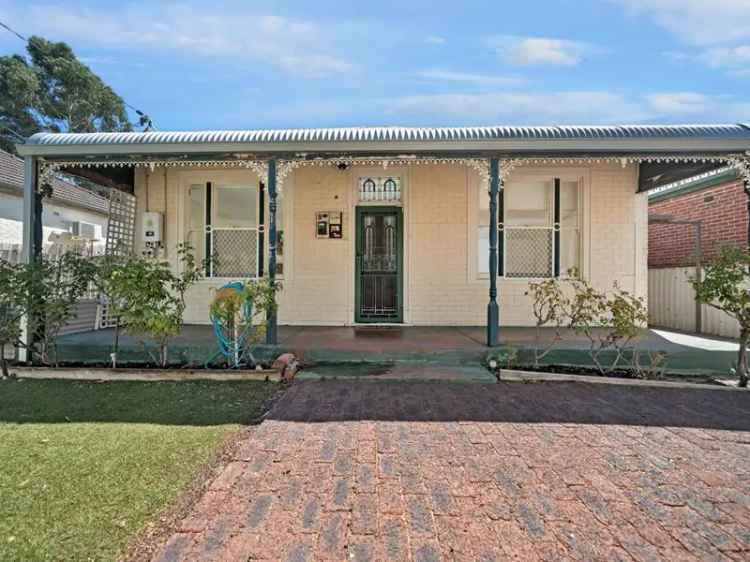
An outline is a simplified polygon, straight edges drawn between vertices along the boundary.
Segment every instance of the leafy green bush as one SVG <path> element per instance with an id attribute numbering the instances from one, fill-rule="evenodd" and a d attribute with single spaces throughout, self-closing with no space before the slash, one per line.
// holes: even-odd
<path id="1" fill-rule="evenodd" d="M 17 346 L 21 344 L 22 327 L 21 326 L 22 318 L 26 315 L 29 301 L 26 292 L 25 267 L 21 265 L 12 264 L 4 260 L 0 260 L 0 363 L 3 378 L 9 378 L 8 363 L 4 353 L 6 345 Z"/>
<path id="2" fill-rule="evenodd" d="M 97 266 L 91 259 L 72 252 L 67 252 L 58 257 L 40 256 L 38 260 L 23 267 L 24 271 L 21 276 L 24 282 L 22 290 L 26 293 L 29 303 L 27 309 L 29 321 L 29 331 L 33 336 L 34 346 L 31 352 L 44 364 L 56 363 L 56 340 L 60 330 L 74 315 L 77 302 L 86 294 L 95 276 Z"/>
<path id="3" fill-rule="evenodd" d="M 145 339 L 150 339 L 157 345 L 159 352 L 158 358 L 152 355 L 152 359 L 163 368 L 168 365 L 168 347 L 170 339 L 179 334 L 182 328 L 184 311 L 186 307 L 185 294 L 190 287 L 203 276 L 204 267 L 197 265 L 190 245 L 180 244 L 177 249 L 180 266 L 180 274 L 174 274 L 168 263 L 157 259 L 138 257 L 133 257 L 107 262 L 105 274 L 101 278 L 100 284 L 108 298 L 112 314 L 120 320 L 126 332 L 139 338 L 150 355 Z"/>

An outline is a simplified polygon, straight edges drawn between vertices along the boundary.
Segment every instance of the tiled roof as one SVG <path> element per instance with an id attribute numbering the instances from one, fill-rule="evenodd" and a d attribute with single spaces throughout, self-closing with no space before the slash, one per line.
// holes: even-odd
<path id="1" fill-rule="evenodd" d="M 106 198 L 88 189 L 76 185 L 58 178 L 54 178 L 52 187 L 53 191 L 52 199 L 63 205 L 70 205 L 105 214 L 108 213 L 109 204 Z M 22 192 L 24 181 L 24 165 L 23 160 L 7 152 L 0 150 L 0 185 Z"/>
<path id="2" fill-rule="evenodd" d="M 504 126 L 427 128 L 397 127 L 315 128 L 311 129 L 273 129 L 232 131 L 73 133 L 37 133 L 28 140 L 28 144 L 65 146 L 80 145 L 143 145 L 166 144 L 223 144 L 325 142 L 461 142 L 503 140 L 584 140 L 607 139 L 717 139 L 750 140 L 750 126 L 743 124 L 708 124 L 704 125 L 633 125 L 587 126 L 511 127 Z"/>

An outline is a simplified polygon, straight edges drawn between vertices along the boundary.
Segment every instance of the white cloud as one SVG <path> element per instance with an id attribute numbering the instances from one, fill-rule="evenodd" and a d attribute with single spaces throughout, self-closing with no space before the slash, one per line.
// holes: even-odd
<path id="1" fill-rule="evenodd" d="M 542 65 L 574 66 L 580 63 L 585 55 L 597 51 L 593 46 L 582 42 L 551 38 L 502 35 L 485 38 L 485 43 L 492 47 L 505 62 L 519 66 Z"/>
<path id="2" fill-rule="evenodd" d="M 293 56 L 284 56 L 279 59 L 281 67 L 291 74 L 308 78 L 323 78 L 335 74 L 345 73 L 349 71 L 354 67 L 349 62 L 326 55 L 313 55 Z"/>
<path id="3" fill-rule="evenodd" d="M 686 42 L 702 45 L 730 42 L 750 38 L 750 1 L 746 0 L 610 0 L 628 9 L 629 13 L 636 16 L 645 15 L 651 18 L 656 24 L 672 33 Z"/>
<path id="4" fill-rule="evenodd" d="M 112 48 L 123 48 L 153 51 L 170 50 L 210 57 L 220 56 L 237 60 L 250 59 L 275 66 L 300 78 L 318 78 L 349 71 L 354 65 L 338 54 L 339 47 L 336 43 L 337 25 L 256 13 L 247 8 L 237 8 L 231 11 L 218 8 L 199 14 L 194 6 L 159 3 L 147 4 L 114 5 L 95 9 L 67 4 L 39 4 L 21 9 L 14 19 L 28 21 L 26 28 L 35 33 L 68 41 L 79 45 Z"/>
<path id="5" fill-rule="evenodd" d="M 672 92 L 670 93 L 655 93 L 646 96 L 646 100 L 655 111 L 661 114 L 672 115 L 698 115 L 706 112 L 713 102 L 709 96 L 702 94 L 690 92 Z"/>
<path id="6" fill-rule="evenodd" d="M 750 72 L 750 45 L 740 45 L 733 47 L 716 47 L 706 50 L 699 58 L 709 66 L 709 67 L 728 70 L 732 74 L 744 75 Z"/>
<path id="7" fill-rule="evenodd" d="M 436 35 L 430 35 L 425 38 L 425 43 L 435 45 L 442 45 L 446 43 L 447 41 L 444 37 Z"/>
<path id="8" fill-rule="evenodd" d="M 714 96 L 692 92 L 666 92 L 629 96 L 609 91 L 571 91 L 554 93 L 534 92 L 502 92 L 471 94 L 440 94 L 407 96 L 382 101 L 386 113 L 403 119 L 458 123 L 470 125 L 493 123 L 516 125 L 597 124 L 653 122 L 716 121 L 741 122 L 750 119 L 750 104 L 729 96 Z"/>
<path id="9" fill-rule="evenodd" d="M 457 72 L 444 69 L 424 69 L 416 73 L 418 77 L 429 80 L 462 83 L 468 83 L 480 85 L 496 85 L 500 84 L 509 85 L 518 85 L 526 82 L 526 80 L 521 78 L 500 76 L 484 74 Z"/>
<path id="10" fill-rule="evenodd" d="M 738 45 L 727 47 L 713 47 L 700 51 L 687 52 L 677 51 L 668 51 L 662 54 L 668 58 L 678 63 L 698 63 L 713 69 L 726 71 L 730 76 L 739 77 L 744 77 L 750 75 L 750 45 Z"/>
<path id="11" fill-rule="evenodd" d="M 443 94 L 408 96 L 386 101 L 386 108 L 389 115 L 422 116 L 439 115 L 449 121 L 461 121 L 472 124 L 481 123 L 536 124 L 607 123 L 629 121 L 634 122 L 648 120 L 655 116 L 644 106 L 615 93 L 592 91 L 576 91 L 552 93 L 526 92 L 504 92 L 477 94 Z"/>

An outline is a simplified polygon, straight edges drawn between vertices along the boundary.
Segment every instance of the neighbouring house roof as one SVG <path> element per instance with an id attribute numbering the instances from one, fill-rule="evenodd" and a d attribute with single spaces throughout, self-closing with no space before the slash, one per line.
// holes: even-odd
<path id="1" fill-rule="evenodd" d="M 106 198 L 90 190 L 55 177 L 52 182 L 52 200 L 63 206 L 71 206 L 103 214 L 108 214 L 109 204 Z M 23 160 L 7 152 L 0 150 L 0 186 L 9 191 L 17 192 L 22 197 L 24 182 L 24 165 Z"/>
<path id="2" fill-rule="evenodd" d="M 584 151 L 677 151 L 704 150 L 709 151 L 750 150 L 750 124 L 709 124 L 705 125 L 639 125 L 512 127 L 505 126 L 424 128 L 406 127 L 375 127 L 253 130 L 235 131 L 72 133 L 38 133 L 29 138 L 26 144 L 18 145 L 19 152 L 25 155 L 149 154 L 175 152 L 263 151 L 274 152 L 316 150 L 417 150 L 427 150 Z"/>
<path id="3" fill-rule="evenodd" d="M 653 203 L 693 192 L 698 191 L 733 181 L 737 180 L 739 176 L 736 168 L 728 167 L 723 168 L 695 176 L 655 189 L 649 193 L 649 203 Z"/>

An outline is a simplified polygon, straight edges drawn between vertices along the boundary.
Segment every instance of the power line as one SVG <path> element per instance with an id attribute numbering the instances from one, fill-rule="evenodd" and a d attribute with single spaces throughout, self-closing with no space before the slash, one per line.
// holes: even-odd
<path id="1" fill-rule="evenodd" d="M 15 138 L 21 142 L 21 143 L 25 143 L 26 141 L 25 137 L 17 131 L 14 129 L 5 125 L 0 125 L 0 129 L 8 131 L 10 134 L 4 136 L 11 136 Z"/>
<path id="2" fill-rule="evenodd" d="M 147 132 L 151 130 L 156 130 L 152 120 L 149 115 L 128 103 L 123 99 L 124 105 L 134 111 L 139 116 L 139 124 L 144 127 L 144 132 Z M 3 22 L 4 21 L 0 21 L 0 26 L 26 43 L 28 43 L 28 39 Z"/>
<path id="3" fill-rule="evenodd" d="M 0 21 L 0 26 L 4 28 L 11 33 L 17 37 L 25 42 L 28 42 L 28 39 L 23 36 L 19 33 L 6 24 L 4 22 Z"/>

